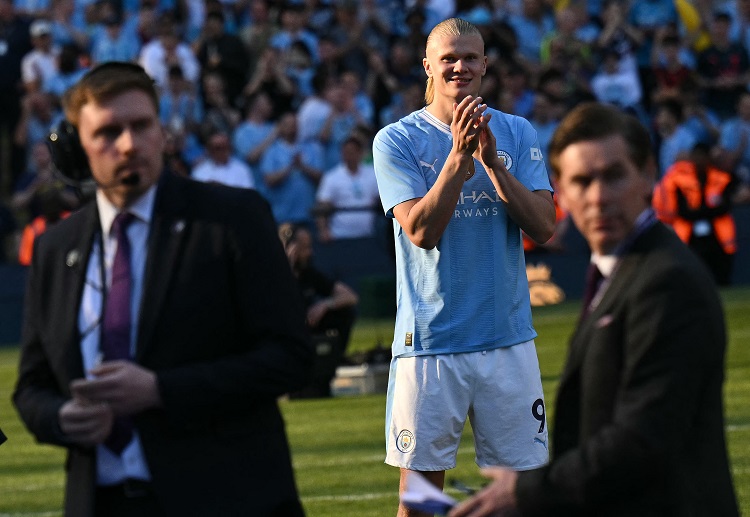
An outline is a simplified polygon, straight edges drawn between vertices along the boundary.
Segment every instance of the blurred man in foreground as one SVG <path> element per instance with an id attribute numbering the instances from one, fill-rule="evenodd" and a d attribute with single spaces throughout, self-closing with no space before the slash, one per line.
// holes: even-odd
<path id="1" fill-rule="evenodd" d="M 450 517 L 520 514 L 565 516 L 684 515 L 737 516 L 738 512 L 726 452 L 722 398 L 726 336 L 721 304 L 709 272 L 673 232 L 656 220 L 649 202 L 656 171 L 648 134 L 638 121 L 612 107 L 585 103 L 568 114 L 554 134 L 550 147 L 550 165 L 557 182 L 559 201 L 591 246 L 590 289 L 560 382 L 556 408 L 551 464 L 544 468 L 521 472 L 496 467 L 484 471 L 494 482 L 451 512 Z"/>
<path id="2" fill-rule="evenodd" d="M 35 245 L 27 290 L 19 376 L 13 399 L 25 424 L 39 441 L 68 448 L 65 516 L 140 517 L 203 515 L 240 516 L 303 516 L 296 490 L 283 423 L 276 398 L 305 384 L 312 356 L 306 337 L 302 305 L 269 208 L 254 191 L 201 183 L 162 172 L 165 135 L 159 123 L 157 93 L 150 77 L 138 65 L 110 62 L 88 72 L 64 98 L 66 119 L 75 127 L 97 189 L 95 200 L 42 234 Z"/>

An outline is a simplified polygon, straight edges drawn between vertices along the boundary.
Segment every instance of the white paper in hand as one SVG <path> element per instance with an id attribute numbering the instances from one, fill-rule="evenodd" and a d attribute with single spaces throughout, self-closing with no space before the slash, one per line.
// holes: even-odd
<path id="1" fill-rule="evenodd" d="M 444 493 L 432 484 L 423 476 L 417 472 L 408 472 L 406 480 L 406 488 L 401 495 L 401 503 L 408 508 L 423 512 L 444 515 L 457 504 L 457 501 Z"/>

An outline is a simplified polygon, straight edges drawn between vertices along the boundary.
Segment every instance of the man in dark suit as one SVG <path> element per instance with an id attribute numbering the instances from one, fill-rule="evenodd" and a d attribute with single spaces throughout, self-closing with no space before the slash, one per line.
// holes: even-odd
<path id="1" fill-rule="evenodd" d="M 89 72 L 64 98 L 66 118 L 75 126 L 97 187 L 96 199 L 44 233 L 36 244 L 29 274 L 19 376 L 13 399 L 23 420 L 38 441 L 68 447 L 65 516 L 303 516 L 295 485 L 282 417 L 276 402 L 277 396 L 301 388 L 308 379 L 312 356 L 305 329 L 303 308 L 268 206 L 254 191 L 200 183 L 163 173 L 164 134 L 158 120 L 158 98 L 151 79 L 136 65 L 110 62 Z"/>
<path id="2" fill-rule="evenodd" d="M 657 221 L 649 207 L 655 169 L 648 133 L 638 121 L 612 107 L 585 103 L 568 114 L 554 134 L 548 154 L 562 208 L 566 209 L 592 249 L 592 262 L 602 273 L 592 277 L 598 287 L 585 307 L 572 341 L 558 392 L 551 463 L 542 469 L 518 472 L 493 467 L 485 472 L 494 482 L 450 513 L 451 517 L 503 514 L 574 516 L 737 516 L 738 512 L 725 446 L 722 392 L 726 338 L 723 311 L 710 274 L 674 233 Z"/>

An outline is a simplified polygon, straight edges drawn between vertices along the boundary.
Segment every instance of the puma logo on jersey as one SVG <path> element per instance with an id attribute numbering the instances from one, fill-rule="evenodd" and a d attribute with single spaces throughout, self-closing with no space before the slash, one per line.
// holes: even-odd
<path id="1" fill-rule="evenodd" d="M 435 168 L 435 164 L 439 160 L 436 158 L 431 165 L 430 163 L 420 160 L 420 166 L 430 169 L 433 173 L 438 174 Z"/>

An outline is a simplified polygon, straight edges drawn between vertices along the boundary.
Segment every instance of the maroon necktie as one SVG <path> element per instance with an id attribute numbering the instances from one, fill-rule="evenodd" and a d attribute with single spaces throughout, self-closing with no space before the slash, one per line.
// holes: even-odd
<path id="1" fill-rule="evenodd" d="M 591 262 L 587 270 L 585 288 L 583 298 L 583 303 L 581 313 L 581 319 L 584 319 L 589 313 L 591 303 L 595 296 L 604 278 L 601 272 L 595 263 Z"/>
<path id="2" fill-rule="evenodd" d="M 105 303 L 101 339 L 101 347 L 104 361 L 130 359 L 131 310 L 130 301 L 132 280 L 130 258 L 130 244 L 126 232 L 127 228 L 134 218 L 132 214 L 125 212 L 117 214 L 112 224 L 111 233 L 116 238 L 117 246 L 112 268 L 112 281 Z M 133 433 L 133 425 L 131 419 L 127 417 L 116 417 L 111 434 L 105 441 L 105 446 L 119 455 L 131 440 Z"/>

